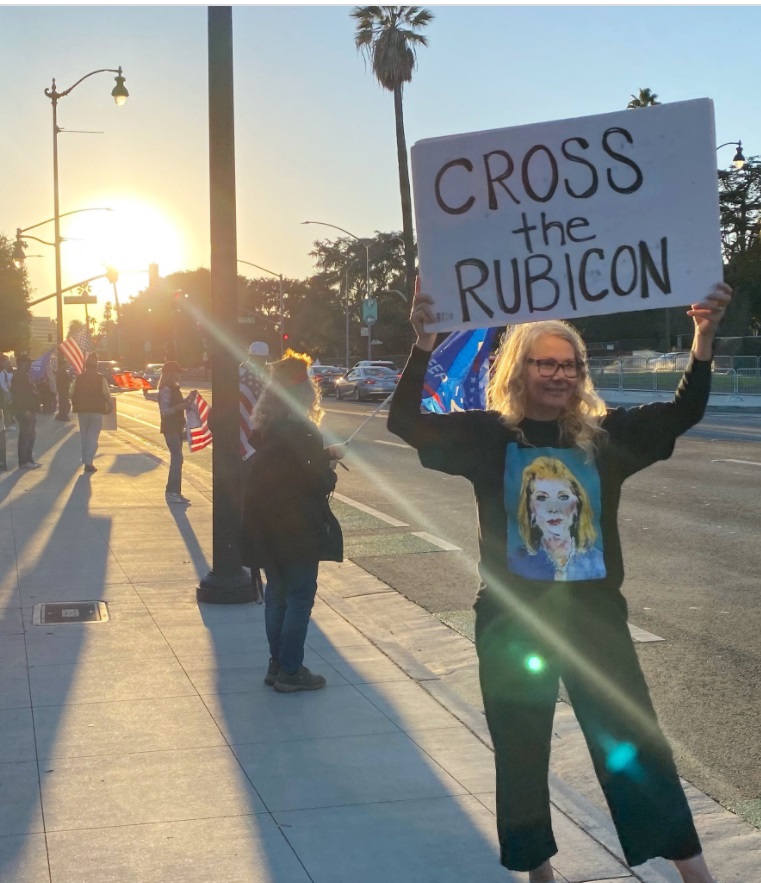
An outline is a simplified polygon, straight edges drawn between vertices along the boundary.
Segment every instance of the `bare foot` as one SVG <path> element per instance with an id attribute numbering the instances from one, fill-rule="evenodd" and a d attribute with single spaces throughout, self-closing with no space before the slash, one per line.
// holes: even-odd
<path id="1" fill-rule="evenodd" d="M 529 872 L 529 883 L 555 883 L 555 877 L 549 859 L 541 865 Z"/>

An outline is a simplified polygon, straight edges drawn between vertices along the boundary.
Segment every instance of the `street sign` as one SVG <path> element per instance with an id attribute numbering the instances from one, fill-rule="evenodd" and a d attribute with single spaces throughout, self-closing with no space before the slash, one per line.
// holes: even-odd
<path id="1" fill-rule="evenodd" d="M 360 330 L 360 336 L 363 337 L 369 337 L 369 331 L 370 331 L 369 327 L 362 327 Z"/>
<path id="2" fill-rule="evenodd" d="M 97 304 L 98 301 L 96 296 L 88 295 L 83 296 L 64 296 L 63 301 L 65 305 L 92 305 Z"/>
<path id="3" fill-rule="evenodd" d="M 238 318 L 238 324 L 256 324 L 256 316 L 245 316 Z"/>
<path id="4" fill-rule="evenodd" d="M 369 326 L 371 326 L 377 322 L 378 308 L 378 303 L 376 299 L 370 298 L 362 301 L 362 311 L 363 321 Z"/>

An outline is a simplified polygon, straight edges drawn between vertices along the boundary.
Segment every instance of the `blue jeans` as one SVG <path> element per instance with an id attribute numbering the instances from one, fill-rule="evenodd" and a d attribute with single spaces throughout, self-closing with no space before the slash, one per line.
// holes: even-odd
<path id="1" fill-rule="evenodd" d="M 265 597 L 265 623 L 271 658 L 280 664 L 281 669 L 287 674 L 295 674 L 303 664 L 305 638 L 317 589 L 318 561 L 282 564 L 265 567 L 266 582 Z"/>
<path id="2" fill-rule="evenodd" d="M 182 446 L 184 433 L 165 433 L 165 440 L 170 453 L 170 464 L 167 484 L 166 487 L 166 493 L 181 494 L 182 474 L 183 459 Z"/>

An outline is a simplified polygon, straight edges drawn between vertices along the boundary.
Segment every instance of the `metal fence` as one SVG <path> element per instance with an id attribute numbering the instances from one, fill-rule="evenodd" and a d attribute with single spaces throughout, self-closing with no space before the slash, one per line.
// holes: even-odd
<path id="1" fill-rule="evenodd" d="M 680 354 L 672 354 L 673 358 L 647 359 L 636 355 L 614 359 L 606 358 L 590 358 L 589 363 L 589 373 L 597 388 L 603 390 L 642 391 L 650 393 L 673 392 L 680 381 L 684 364 Z M 716 356 L 713 365 L 712 393 L 726 394 L 732 397 L 761 396 L 761 359 L 756 356 Z"/>

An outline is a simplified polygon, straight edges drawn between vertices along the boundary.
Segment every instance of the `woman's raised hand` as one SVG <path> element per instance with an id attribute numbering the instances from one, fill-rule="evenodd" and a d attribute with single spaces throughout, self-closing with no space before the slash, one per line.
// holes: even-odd
<path id="1" fill-rule="evenodd" d="M 732 291 L 731 287 L 722 282 L 715 285 L 709 294 L 700 302 L 692 304 L 687 312 L 693 319 L 697 335 L 707 335 L 711 337 L 715 334 L 721 321 L 732 298 Z"/>
<path id="2" fill-rule="evenodd" d="M 420 281 L 418 276 L 416 280 L 415 291 L 410 314 L 410 321 L 415 331 L 417 338 L 416 344 L 420 349 L 430 352 L 434 349 L 437 336 L 436 332 L 427 332 L 423 325 L 433 323 L 435 319 L 431 307 L 433 300 L 430 296 L 420 293 Z"/>

